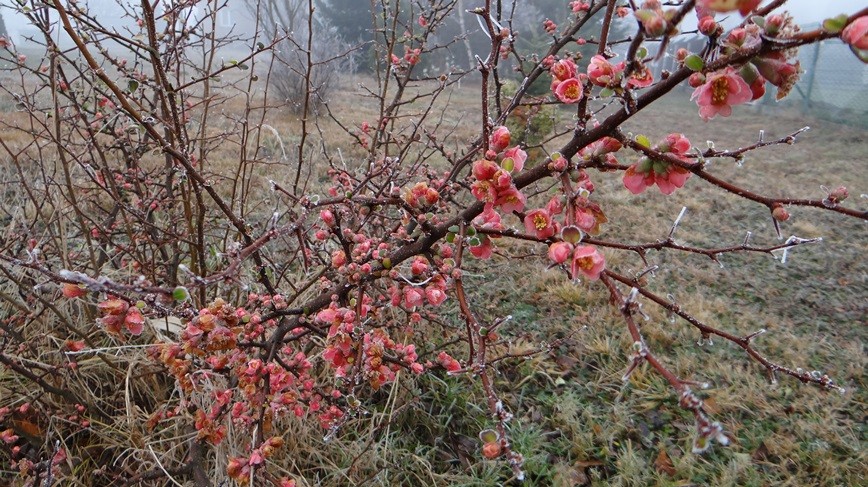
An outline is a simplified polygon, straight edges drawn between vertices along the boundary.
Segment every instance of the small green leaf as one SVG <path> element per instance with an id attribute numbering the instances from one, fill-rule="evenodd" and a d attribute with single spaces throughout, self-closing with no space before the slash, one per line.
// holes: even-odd
<path id="1" fill-rule="evenodd" d="M 764 17 L 757 15 L 751 18 L 754 24 L 755 24 L 761 28 L 765 29 L 766 22 Z"/>
<path id="2" fill-rule="evenodd" d="M 392 266 L 391 259 L 387 257 L 388 258 L 384 258 L 382 262 L 384 268 L 387 269 L 391 269 Z M 447 238 L 448 240 L 448 236 L 447 234 Z"/>
<path id="3" fill-rule="evenodd" d="M 139 86 L 139 82 L 136 80 L 129 80 L 127 84 L 128 92 L 133 93 L 137 90 Z"/>
<path id="4" fill-rule="evenodd" d="M 551 161 L 553 161 L 553 162 L 558 160 L 563 156 L 558 152 L 553 152 L 550 157 Z"/>
<path id="5" fill-rule="evenodd" d="M 491 429 L 487 429 L 480 432 L 479 435 L 480 440 L 484 443 L 490 443 L 498 441 L 499 437 L 498 433 Z"/>
<path id="6" fill-rule="evenodd" d="M 445 240 L 449 243 L 453 243 L 455 239 L 456 234 L 451 232 L 446 234 Z"/>
<path id="7" fill-rule="evenodd" d="M 824 20 L 822 25 L 824 30 L 831 33 L 838 33 L 842 31 L 846 25 L 848 18 L 846 14 L 840 14 L 838 16 Z"/>
<path id="8" fill-rule="evenodd" d="M 466 230 L 466 235 L 470 237 L 475 236 L 477 233 L 476 229 L 474 227 L 470 226 L 468 226 Z"/>
<path id="9" fill-rule="evenodd" d="M 468 240 L 468 245 L 474 247 L 478 246 L 482 244 L 481 240 L 477 237 L 475 236 L 469 239 Z"/>
<path id="10" fill-rule="evenodd" d="M 647 56 L 648 52 L 646 48 L 642 45 L 637 51 L 636 55 L 639 60 L 643 59 Z"/>
<path id="11" fill-rule="evenodd" d="M 189 292 L 186 288 L 182 286 L 178 286 L 173 290 L 172 295 L 173 299 L 177 301 L 185 301 L 190 298 Z"/>
<path id="12" fill-rule="evenodd" d="M 648 148 L 652 147 L 651 146 L 650 140 L 645 136 L 641 134 L 637 135 L 635 139 L 637 143 L 638 143 L 642 146 Z"/>
<path id="13" fill-rule="evenodd" d="M 600 92 L 600 97 L 603 98 L 607 98 L 612 96 L 616 93 L 613 89 L 609 88 L 603 88 Z"/>
<path id="14" fill-rule="evenodd" d="M 460 232 L 460 230 L 459 226 L 455 225 L 451 226 L 448 229 L 449 232 L 452 233 L 456 234 Z"/>
<path id="15" fill-rule="evenodd" d="M 701 71 L 704 67 L 704 63 L 703 59 L 699 56 L 695 54 L 690 54 L 684 61 L 684 65 L 690 69 L 694 71 Z"/>
<path id="16" fill-rule="evenodd" d="M 258 42 L 257 47 L 260 52 L 266 48 L 264 44 L 262 42 Z"/>
<path id="17" fill-rule="evenodd" d="M 514 159 L 512 158 L 506 158 L 501 162 L 501 166 L 504 170 L 508 172 L 512 172 L 514 169 Z"/>
<path id="18" fill-rule="evenodd" d="M 239 63 L 236 66 L 241 70 L 245 70 L 243 71 L 249 70 L 249 66 L 243 63 Z"/>

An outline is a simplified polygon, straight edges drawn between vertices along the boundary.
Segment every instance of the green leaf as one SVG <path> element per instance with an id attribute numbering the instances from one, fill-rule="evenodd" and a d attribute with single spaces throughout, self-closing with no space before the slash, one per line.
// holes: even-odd
<path id="1" fill-rule="evenodd" d="M 637 135 L 635 139 L 637 143 L 644 147 L 648 148 L 652 147 L 649 139 L 645 136 L 641 134 Z"/>
<path id="2" fill-rule="evenodd" d="M 476 229 L 474 227 L 470 226 L 468 226 L 466 230 L 466 235 L 470 237 L 475 236 L 477 233 Z"/>
<path id="3" fill-rule="evenodd" d="M 647 56 L 648 52 L 646 48 L 642 45 L 637 51 L 636 55 L 639 60 L 643 59 Z"/>
<path id="4" fill-rule="evenodd" d="M 245 70 L 243 71 L 249 70 L 249 66 L 243 63 L 238 63 L 237 66 L 240 70 Z"/>
<path id="5" fill-rule="evenodd" d="M 514 162 L 513 158 L 505 158 L 501 163 L 501 167 L 506 171 L 511 173 L 514 169 Z"/>
<path id="6" fill-rule="evenodd" d="M 139 82 L 136 80 L 132 80 L 132 79 L 128 81 L 127 86 L 129 93 L 133 93 L 137 90 L 139 86 Z"/>
<path id="7" fill-rule="evenodd" d="M 616 92 L 612 89 L 610 88 L 603 88 L 600 92 L 600 97 L 603 98 L 607 98 L 612 96 Z"/>
<path id="8" fill-rule="evenodd" d="M 452 225 L 454 226 L 450 226 L 448 229 L 449 232 L 452 233 L 456 234 L 460 232 L 460 229 L 458 225 Z"/>
<path id="9" fill-rule="evenodd" d="M 468 245 L 475 247 L 481 245 L 481 240 L 477 237 L 473 237 L 469 239 L 468 240 Z"/>
<path id="10" fill-rule="evenodd" d="M 757 15 L 756 15 L 751 18 L 752 22 L 761 28 L 765 29 L 766 22 L 764 17 Z"/>
<path id="11" fill-rule="evenodd" d="M 846 25 L 848 18 L 846 14 L 839 14 L 841 15 L 824 20 L 822 26 L 825 31 L 832 33 L 838 33 L 842 31 Z"/>
<path id="12" fill-rule="evenodd" d="M 690 69 L 694 71 L 701 71 L 704 67 L 704 62 L 701 57 L 695 54 L 690 54 L 684 61 L 684 65 Z"/>
<path id="13" fill-rule="evenodd" d="M 456 234 L 451 232 L 446 234 L 445 240 L 449 243 L 453 243 L 455 239 Z"/>
<path id="14" fill-rule="evenodd" d="M 173 290 L 172 295 L 173 299 L 177 301 L 185 301 L 190 298 L 189 292 L 186 288 L 182 286 L 178 286 Z"/>

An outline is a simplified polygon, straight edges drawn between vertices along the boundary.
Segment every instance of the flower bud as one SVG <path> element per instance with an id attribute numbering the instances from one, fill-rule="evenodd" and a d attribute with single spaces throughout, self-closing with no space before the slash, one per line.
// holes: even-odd
<path id="1" fill-rule="evenodd" d="M 788 212 L 782 205 L 778 204 L 772 210 L 772 215 L 774 219 L 781 222 L 786 221 L 791 217 Z"/>

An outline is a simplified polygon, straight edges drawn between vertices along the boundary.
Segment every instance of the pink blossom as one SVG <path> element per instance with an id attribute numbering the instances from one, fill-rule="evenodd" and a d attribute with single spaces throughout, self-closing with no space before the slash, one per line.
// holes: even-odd
<path id="1" fill-rule="evenodd" d="M 748 102 L 753 97 L 750 87 L 732 67 L 728 67 L 723 71 L 717 72 L 707 77 L 706 82 L 695 90 L 690 99 L 695 99 L 700 109 L 699 113 L 705 121 L 717 115 L 728 116 L 732 114 L 732 106 Z"/>
<path id="2" fill-rule="evenodd" d="M 602 87 L 611 87 L 619 85 L 625 64 L 621 63 L 614 65 L 601 55 L 594 55 L 588 65 L 587 72 L 588 76 L 591 82 L 596 85 Z"/>
<path id="3" fill-rule="evenodd" d="M 419 26 L 420 25 L 422 27 L 426 27 L 428 24 L 428 22 L 424 15 L 420 15 L 417 21 Z"/>
<path id="4" fill-rule="evenodd" d="M 492 244 L 491 240 L 487 236 L 483 236 L 482 239 L 481 244 L 477 246 L 473 246 L 469 247 L 471 254 L 480 259 L 487 259 L 491 257 L 493 252 Z"/>
<path id="5" fill-rule="evenodd" d="M 555 234 L 555 228 L 550 214 L 544 209 L 536 209 L 527 213 L 524 219 L 524 224 L 528 233 L 539 239 L 547 239 Z"/>
<path id="6" fill-rule="evenodd" d="M 707 9 L 715 12 L 719 12 L 723 13 L 732 11 L 737 9 L 744 17 L 756 8 L 760 4 L 762 0 L 699 0 L 697 3 L 699 7 Z"/>
<path id="7" fill-rule="evenodd" d="M 498 194 L 498 198 L 494 202 L 495 206 L 499 206 L 504 213 L 511 213 L 514 211 L 521 211 L 524 209 L 526 202 L 526 197 L 518 190 L 513 186 L 505 191 Z"/>
<path id="8" fill-rule="evenodd" d="M 62 287 L 62 293 L 64 297 L 69 298 L 75 298 L 83 296 L 87 293 L 87 290 L 76 284 L 68 283 L 64 283 Z"/>
<path id="9" fill-rule="evenodd" d="M 566 58 L 556 62 L 551 66 L 550 71 L 551 75 L 558 81 L 565 81 L 576 76 L 576 66 L 572 59 Z"/>
<path id="10" fill-rule="evenodd" d="M 653 75 L 647 66 L 647 65 L 640 63 L 639 67 L 635 70 L 631 74 L 627 82 L 627 88 L 643 88 L 653 84 Z"/>
<path id="11" fill-rule="evenodd" d="M 430 304 L 434 306 L 438 306 L 446 300 L 447 296 L 445 290 L 438 286 L 434 285 L 428 285 L 425 290 L 425 295 L 427 300 Z"/>
<path id="12" fill-rule="evenodd" d="M 425 297 L 423 292 L 418 288 L 409 285 L 403 288 L 403 302 L 405 307 L 410 308 L 423 305 Z"/>
<path id="13" fill-rule="evenodd" d="M 634 194 L 639 194 L 647 188 L 656 184 L 663 194 L 671 194 L 674 190 L 683 186 L 692 173 L 686 169 L 668 161 L 660 160 L 653 160 L 644 156 L 641 160 L 628 168 L 625 172 L 623 179 L 624 186 Z M 672 133 L 654 147 L 658 151 L 670 154 L 682 160 L 687 161 L 685 156 L 691 147 L 689 140 L 681 133 Z"/>
<path id="14" fill-rule="evenodd" d="M 583 96 L 583 89 L 578 79 L 574 78 L 571 78 L 560 83 L 555 90 L 555 94 L 558 99 L 564 103 L 569 104 L 575 103 L 581 100 Z"/>
<path id="15" fill-rule="evenodd" d="M 559 241 L 554 243 L 549 246 L 548 255 L 549 259 L 558 264 L 562 264 L 570 258 L 573 252 L 574 248 L 571 243 Z"/>
<path id="16" fill-rule="evenodd" d="M 511 137 L 508 128 L 504 126 L 498 126 L 492 131 L 489 142 L 490 149 L 497 153 L 501 152 L 509 145 Z"/>
<path id="17" fill-rule="evenodd" d="M 508 172 L 520 172 L 523 168 L 527 158 L 527 153 L 518 146 L 509 149 L 504 152 L 504 162 L 507 158 L 512 160 L 512 169 Z"/>
<path id="18" fill-rule="evenodd" d="M 552 21 L 550 19 L 546 19 L 543 24 L 544 29 L 547 33 L 552 34 L 557 30 L 557 24 L 556 24 Z"/>
<path id="19" fill-rule="evenodd" d="M 141 334 L 143 330 L 144 319 L 140 311 L 136 308 L 131 308 L 128 312 L 124 320 L 124 324 L 131 334 L 137 336 Z"/>
<path id="20" fill-rule="evenodd" d="M 651 161 L 646 158 L 639 163 L 632 165 L 626 170 L 623 178 L 623 182 L 626 188 L 634 194 L 638 194 L 642 192 L 647 188 L 656 184 L 662 193 L 668 195 L 684 185 L 691 173 L 687 170 L 676 165 L 658 161 Z"/>
<path id="21" fill-rule="evenodd" d="M 571 269 L 572 276 L 574 279 L 579 271 L 591 280 L 597 280 L 605 267 L 605 261 L 603 256 L 594 246 L 577 246 L 573 254 Z"/>
<path id="22" fill-rule="evenodd" d="M 841 39 L 855 49 L 862 50 L 868 50 L 868 16 L 862 16 L 850 23 L 841 33 Z"/>

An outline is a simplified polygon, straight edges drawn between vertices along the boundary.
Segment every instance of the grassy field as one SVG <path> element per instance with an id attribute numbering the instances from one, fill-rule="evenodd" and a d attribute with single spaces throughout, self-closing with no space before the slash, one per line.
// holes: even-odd
<path id="1" fill-rule="evenodd" d="M 650 348 L 679 376 L 712 384 L 702 395 L 733 441 L 700 456 L 689 453 L 694 425 L 663 378 L 643 367 L 622 383 L 631 343 L 623 321 L 601 284 L 571 283 L 557 270 L 545 271 L 545 247 L 505 242 L 493 260 L 469 262 L 467 282 L 474 288 L 472 303 L 484 319 L 512 315 L 501 332 L 515 351 L 547 349 L 528 359 L 505 360 L 498 368 L 497 385 L 507 408 L 516 415 L 510 425 L 515 449 L 526 456 L 527 485 L 659 485 L 842 486 L 863 484 L 868 454 L 865 379 L 868 312 L 868 233 L 864 222 L 817 210 L 790 208 L 791 219 L 783 225 L 783 236 L 823 237 L 822 243 L 792 249 L 785 264 L 769 255 L 724 255 L 720 265 L 706 258 L 669 251 L 648 253 L 650 262 L 661 267 L 649 280 L 652 290 L 670 296 L 693 315 L 718 328 L 744 335 L 763 328 L 769 331 L 756 341 L 763 354 L 782 365 L 823 371 L 847 389 L 845 394 L 825 392 L 783 376 L 772 386 L 763 370 L 738 348 L 721 342 L 697 344 L 701 337 L 690 325 L 646 303 L 642 330 Z M 291 420 L 282 425 L 287 448 L 275 462 L 305 485 L 494 485 L 510 482 L 509 470 L 500 462 L 482 460 L 477 432 L 492 426 L 478 382 L 471 377 L 429 374 L 419 378 L 405 377 L 377 393 L 363 416 L 328 436 L 311 420 Z M 738 107 L 733 118 L 701 122 L 687 92 L 677 92 L 629 121 L 623 129 L 657 140 L 672 132 L 683 132 L 699 148 L 712 139 L 718 149 L 752 145 L 762 129 L 767 139 L 780 138 L 805 126 L 812 127 L 793 144 L 752 152 L 740 166 L 729 160 L 712 163 L 713 173 L 765 195 L 822 198 L 821 186 L 848 185 L 853 207 L 864 207 L 868 181 L 865 164 L 868 132 L 770 107 Z M 705 247 L 740 244 L 749 231 L 755 244 L 772 245 L 778 243 L 767 209 L 693 179 L 669 198 L 653 189 L 635 197 L 624 188 L 617 173 L 592 173 L 597 198 L 610 218 L 600 237 L 627 242 L 650 242 L 664 237 L 683 206 L 688 210 L 675 236 L 678 242 Z M 442 127 L 455 130 L 449 142 L 456 151 L 477 135 L 479 113 L 473 106 L 475 87 L 467 82 L 440 103 Z M 375 112 L 349 83 L 330 108 L 350 126 L 373 120 Z M 298 121 L 286 112 L 264 120 L 275 129 L 260 145 L 273 155 L 297 142 Z M 292 178 L 288 161 L 251 167 L 248 174 L 251 188 L 265 187 L 269 178 L 283 184 Z M 235 173 L 235 147 L 227 143 L 212 155 L 213 172 L 229 181 Z M 327 146 L 351 164 L 365 153 L 332 130 L 324 130 Z M 641 271 L 642 263 L 634 254 L 606 251 L 607 265 L 621 273 Z M 556 111 L 555 131 L 569 128 L 570 112 Z M 454 303 L 442 315 L 447 324 L 461 323 Z M 22 133 L 7 131 L 0 135 L 17 144 Z M 145 359 L 142 352 L 129 352 L 128 364 Z M 11 111 L 0 115 L 10 124 L 22 116 Z M 620 161 L 631 162 L 625 150 Z"/>

